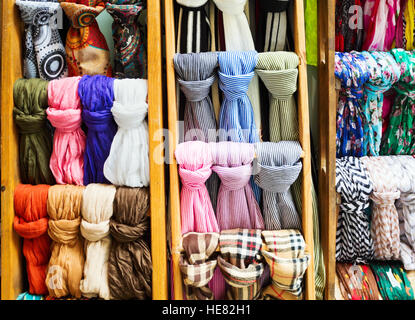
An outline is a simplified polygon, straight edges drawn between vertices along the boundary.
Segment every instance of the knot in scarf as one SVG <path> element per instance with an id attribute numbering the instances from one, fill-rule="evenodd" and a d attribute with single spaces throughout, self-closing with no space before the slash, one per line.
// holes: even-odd
<path id="1" fill-rule="evenodd" d="M 113 201 L 116 191 L 115 186 L 94 184 L 89 184 L 85 189 L 83 196 L 82 207 L 82 220 L 80 228 L 81 233 L 84 238 L 89 241 L 99 241 L 109 235 L 109 225 L 110 219 L 113 213 Z"/>
<path id="2" fill-rule="evenodd" d="M 45 3 L 45 1 L 41 2 L 16 0 L 16 4 L 19 8 L 21 12 L 21 18 L 24 23 L 39 27 L 53 23 L 52 17 L 56 19 L 57 12 L 58 14 L 59 4 L 51 2 Z"/>
<path id="3" fill-rule="evenodd" d="M 177 3 L 182 9 L 192 11 L 200 10 L 203 6 L 204 7 L 208 0 L 176 0 Z"/>
<path id="4" fill-rule="evenodd" d="M 113 17 L 114 21 L 119 27 L 124 28 L 129 28 L 132 24 L 136 23 L 137 15 L 143 10 L 143 6 L 139 4 L 124 4 L 120 5 L 107 3 L 106 8 L 107 12 Z"/>
<path id="5" fill-rule="evenodd" d="M 13 112 L 15 122 L 19 129 L 20 134 L 38 134 L 42 132 L 46 126 L 46 115 L 45 110 L 48 105 L 47 97 L 48 93 L 47 92 L 48 82 L 40 79 L 17 79 L 14 85 L 13 92 L 14 103 L 15 105 Z"/>
<path id="6" fill-rule="evenodd" d="M 103 171 L 104 162 L 108 157 L 113 139 L 117 131 L 117 127 L 112 115 L 111 110 L 114 99 L 114 79 L 101 75 L 91 76 L 87 75 L 82 77 L 79 83 L 78 92 L 83 106 L 82 117 L 88 128 L 84 160 L 84 184 L 95 183 L 107 183 L 108 181 L 105 177 Z"/>
<path id="7" fill-rule="evenodd" d="M 290 141 L 284 141 L 276 143 L 259 143 L 255 144 L 257 158 L 255 172 L 256 170 L 255 181 L 258 186 L 262 188 L 263 192 L 263 212 L 265 224 L 267 230 L 275 230 L 296 228 L 301 229 L 302 225 L 300 216 L 297 211 L 290 190 L 291 185 L 296 181 L 302 169 L 302 163 L 299 161 L 303 150 L 298 142 Z"/>
<path id="8" fill-rule="evenodd" d="M 181 207 L 182 235 L 191 231 L 198 232 L 218 232 L 219 230 L 216 219 L 206 186 L 204 184 L 211 174 L 211 168 L 213 161 L 211 151 L 208 144 L 198 141 L 190 141 L 178 145 L 175 152 L 175 156 L 179 166 L 179 173 L 183 186 L 181 193 Z"/>
<path id="9" fill-rule="evenodd" d="M 95 19 L 105 8 L 102 6 L 88 6 L 83 4 L 68 2 L 61 2 L 62 7 L 69 19 L 73 27 L 77 29 L 87 27 L 95 23 L 97 23 Z"/>
<path id="10" fill-rule="evenodd" d="M 20 175 L 23 183 L 34 184 L 54 184 L 54 179 L 49 167 L 49 161 L 52 151 L 52 136 L 50 132 L 47 128 L 46 120 L 47 96 L 47 90 L 48 82 L 40 79 L 17 79 L 14 85 L 13 90 L 14 107 L 13 112 L 14 120 L 18 128 L 20 134 L 19 149 L 19 155 Z"/>
<path id="11" fill-rule="evenodd" d="M 49 107 L 46 111 L 50 122 L 57 129 L 54 134 L 54 146 L 50 162 L 50 168 L 58 184 L 72 184 L 83 185 L 83 161 L 85 146 L 85 135 L 81 128 L 81 109 L 80 100 L 78 94 L 78 84 L 81 77 L 72 77 L 59 80 L 50 81 L 48 88 L 48 95 Z"/>
<path id="12" fill-rule="evenodd" d="M 191 81 L 186 81 L 179 79 L 178 80 L 181 90 L 185 94 L 187 101 L 192 102 L 197 102 L 202 101 L 209 96 L 211 87 L 216 79 L 214 74 L 205 80 Z"/>
<path id="13" fill-rule="evenodd" d="M 412 99 L 414 98 L 413 87 L 415 81 L 413 77 L 415 74 L 415 57 L 413 51 L 406 51 L 402 49 L 393 49 L 391 52 L 394 57 L 396 61 L 399 65 L 401 70 L 401 74 L 400 81 L 396 83 L 395 89 L 399 94 L 408 96 Z"/>
<path id="14" fill-rule="evenodd" d="M 135 188 L 119 187 L 116 192 L 114 202 L 114 213 L 110 223 L 110 231 L 115 241 L 112 243 L 108 265 L 108 278 L 110 297 L 113 299 L 151 299 L 151 279 L 152 267 L 151 256 L 148 244 L 146 241 L 149 227 L 149 218 L 148 214 L 149 206 L 149 192 L 147 188 Z"/>
<path id="15" fill-rule="evenodd" d="M 230 101 L 236 100 L 246 96 L 247 97 L 248 88 L 251 81 L 254 75 L 254 71 L 249 73 L 240 75 L 228 75 L 218 71 L 220 81 L 219 86 L 223 92 L 227 100 Z"/>
<path id="16" fill-rule="evenodd" d="M 399 199 L 400 197 L 400 191 L 395 191 L 397 192 L 373 192 L 371 195 L 371 200 L 375 202 L 376 205 L 380 208 L 385 208 L 396 205 L 395 204 L 395 200 Z"/>
<path id="17" fill-rule="evenodd" d="M 254 144 L 230 142 L 220 142 L 212 146 L 212 154 L 215 165 L 211 169 L 216 172 L 221 180 L 218 196 L 217 218 L 221 230 L 229 230 L 237 227 L 243 224 L 243 228 L 263 229 L 264 225 L 263 219 L 256 200 L 249 182 L 252 172 L 252 164 L 255 154 Z"/>
<path id="18" fill-rule="evenodd" d="M 246 0 L 214 0 L 215 5 L 217 6 L 219 10 L 226 14 L 233 15 L 243 15 L 246 2 Z"/>
<path id="19" fill-rule="evenodd" d="M 288 100 L 297 90 L 297 83 L 299 58 L 295 53 L 287 52 L 266 52 L 258 54 L 258 62 L 256 67 L 256 71 L 270 93 L 274 99 L 284 99 Z"/>
<path id="20" fill-rule="evenodd" d="M 24 239 L 23 246 L 23 251 L 26 261 L 26 266 L 29 283 L 29 293 L 36 294 L 42 295 L 47 293 L 47 289 L 45 283 L 47 265 L 50 257 L 50 240 L 47 234 L 48 224 L 47 207 L 48 185 L 35 185 L 37 186 L 19 184 L 16 188 L 14 195 L 14 205 L 15 215 L 13 223 L 14 230 Z"/>

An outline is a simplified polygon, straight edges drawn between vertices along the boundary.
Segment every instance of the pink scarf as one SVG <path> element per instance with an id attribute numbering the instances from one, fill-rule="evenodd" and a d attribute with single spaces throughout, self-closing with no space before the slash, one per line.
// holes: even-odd
<path id="1" fill-rule="evenodd" d="M 221 181 L 218 197 L 217 206 L 217 219 L 221 230 L 229 230 L 238 228 L 247 229 L 264 229 L 264 221 L 258 204 L 255 198 L 253 191 L 249 182 L 252 174 L 252 164 L 255 154 L 254 145 L 248 143 L 226 142 L 219 142 L 221 143 L 211 144 L 213 159 L 215 165 L 212 169 L 217 173 Z"/>
<path id="2" fill-rule="evenodd" d="M 58 184 L 66 184 L 83 185 L 83 160 L 86 136 L 81 127 L 82 120 L 81 115 L 81 103 L 78 94 L 78 83 L 82 77 L 72 77 L 51 81 L 48 86 L 48 101 L 49 107 L 46 111 L 48 120 L 51 122 L 52 126 L 56 128 L 54 135 L 53 150 L 50 161 L 50 168 Z"/>
<path id="3" fill-rule="evenodd" d="M 371 51 L 388 51 L 392 48 L 395 38 L 397 17 L 400 11 L 400 2 L 397 0 L 388 0 L 384 1 L 376 0 L 366 0 L 364 6 L 364 28 L 366 32 L 362 50 Z"/>

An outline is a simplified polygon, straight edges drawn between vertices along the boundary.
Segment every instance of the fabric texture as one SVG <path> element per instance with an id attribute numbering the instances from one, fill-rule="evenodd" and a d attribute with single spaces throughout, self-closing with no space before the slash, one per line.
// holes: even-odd
<path id="1" fill-rule="evenodd" d="M 365 166 L 368 173 L 373 184 L 373 191 L 370 197 L 373 202 L 372 207 L 371 233 L 374 243 L 375 260 L 398 260 L 400 256 L 399 253 L 400 241 L 399 220 L 398 213 L 395 206 L 395 202 L 400 196 L 400 192 L 398 188 L 398 180 L 396 175 L 383 157 L 364 157 L 360 159 Z"/>
<path id="2" fill-rule="evenodd" d="M 264 229 L 264 221 L 259 207 L 249 182 L 252 175 L 252 164 L 255 154 L 254 144 L 231 142 L 210 143 L 214 165 L 212 169 L 219 177 L 221 182 L 218 194 L 216 216 L 220 230 L 228 230 L 240 228 L 243 229 Z"/>
<path id="3" fill-rule="evenodd" d="M 219 233 L 195 233 L 191 232 L 184 235 L 182 241 L 182 245 L 185 253 L 181 254 L 179 264 L 185 286 L 187 300 L 213 300 L 214 298 L 213 293 L 208 286 L 209 281 L 213 278 L 215 269 L 217 265 L 216 255 L 215 253 L 218 243 L 219 237 Z"/>
<path id="4" fill-rule="evenodd" d="M 260 0 L 259 5 L 260 10 L 259 19 L 257 24 L 256 41 L 258 51 L 266 52 L 271 51 L 281 51 L 285 50 L 286 46 L 288 24 L 287 11 L 291 1 L 289 0 L 274 0 L 270 1 L 264 0 Z"/>
<path id="5" fill-rule="evenodd" d="M 107 12 L 113 17 L 112 31 L 113 35 L 115 53 L 114 54 L 114 78 L 147 78 L 147 60 L 146 45 L 140 26 L 140 16 L 144 7 L 144 1 L 133 1 L 134 3 L 127 5 L 119 5 L 107 3 L 106 8 Z"/>
<path id="6" fill-rule="evenodd" d="M 82 119 L 88 130 L 84 158 L 84 184 L 95 183 L 109 183 L 104 175 L 103 170 L 104 163 L 109 155 L 112 141 L 117 131 L 117 126 L 112 115 L 111 110 L 114 100 L 114 79 L 100 75 L 92 76 L 86 75 L 81 78 L 78 88 L 78 93 L 83 106 L 82 115 Z"/>
<path id="7" fill-rule="evenodd" d="M 47 93 L 48 82 L 40 79 L 17 79 L 13 88 L 13 94 L 14 104 L 13 113 L 14 121 L 17 126 L 20 135 L 19 140 L 19 161 L 21 182 L 29 184 L 54 184 L 54 178 L 49 166 L 49 162 L 52 151 L 52 136 L 50 131 L 47 127 L 46 116 L 46 109 L 48 105 L 48 91 Z"/>
<path id="8" fill-rule="evenodd" d="M 311 257 L 307 250 L 305 242 L 303 237 L 299 231 L 291 229 L 292 230 L 267 231 L 263 231 L 262 234 L 266 247 L 263 246 L 261 252 L 270 268 L 270 272 L 272 281 L 267 291 L 267 288 L 264 294 L 282 300 L 291 300 L 302 299 L 303 287 L 302 281 L 306 270 L 308 267 Z"/>
<path id="9" fill-rule="evenodd" d="M 219 238 L 220 254 L 218 257 L 218 265 L 229 287 L 227 293 L 228 300 L 254 300 L 259 298 L 260 292 L 260 287 L 259 280 L 264 270 L 264 264 L 259 261 L 262 242 L 260 230 L 238 229 L 222 231 Z"/>
<path id="10" fill-rule="evenodd" d="M 302 153 L 302 148 L 298 142 L 290 141 L 276 143 L 266 142 L 255 144 L 256 155 L 257 159 L 255 163 L 255 182 L 263 191 L 263 214 L 265 222 L 265 229 L 270 230 L 293 229 L 302 229 L 302 224 L 301 217 L 298 213 L 295 206 L 290 189 L 291 185 L 296 181 L 302 169 L 302 164 L 300 160 Z"/>
<path id="11" fill-rule="evenodd" d="M 53 140 L 53 151 L 50 160 L 49 166 L 58 184 L 68 184 L 83 185 L 84 175 L 84 155 L 86 140 L 86 136 L 81 127 L 82 120 L 81 117 L 81 102 L 78 95 L 78 85 L 81 77 L 72 77 L 63 79 L 51 81 L 48 86 L 48 101 L 49 107 L 46 111 L 48 119 L 55 129 Z"/>
<path id="12" fill-rule="evenodd" d="M 202 233 L 209 232 L 219 232 L 219 226 L 206 188 L 205 183 L 212 173 L 212 167 L 213 161 L 211 152 L 208 144 L 198 141 L 193 141 L 180 144 L 176 147 L 175 154 L 176 159 L 179 165 L 179 173 L 182 184 L 181 195 L 181 230 L 183 235 L 189 232 L 198 232 Z"/>
<path id="13" fill-rule="evenodd" d="M 50 296 L 58 298 L 69 296 L 77 298 L 81 297 L 80 283 L 84 267 L 85 260 L 83 239 L 80 235 L 81 212 L 81 208 L 84 186 L 60 185 L 50 186 L 48 193 L 47 208 L 49 219 L 49 224 L 48 233 L 53 242 L 51 246 L 51 257 L 49 261 L 46 278 L 46 284 Z"/>
<path id="14" fill-rule="evenodd" d="M 402 268 L 400 263 L 394 262 L 389 262 L 385 263 L 371 263 L 370 266 L 375 276 L 379 290 L 384 300 L 414 300 L 414 292 L 406 273 Z"/>
<path id="15" fill-rule="evenodd" d="M 392 109 L 389 126 L 385 134 L 381 148 L 381 155 L 404 155 L 415 154 L 415 139 L 413 138 L 412 129 L 414 126 L 415 109 L 412 107 L 415 102 L 415 95 L 413 90 L 415 70 L 415 54 L 412 52 L 406 51 L 402 49 L 393 49 L 391 52 L 401 69 L 401 77 L 394 87 L 397 93 Z"/>
<path id="16" fill-rule="evenodd" d="M 339 100 L 337 110 L 337 134 L 336 141 L 337 157 L 354 156 L 360 157 L 364 155 L 363 148 L 363 133 L 361 100 L 363 95 L 363 86 L 368 81 L 370 74 L 364 56 L 358 52 L 346 53 L 336 52 L 335 57 L 335 72 L 336 76 L 341 82 L 342 88 L 339 94 Z"/>
<path id="17" fill-rule="evenodd" d="M 53 80 L 68 76 L 65 49 L 59 33 L 56 21 L 58 13 L 61 9 L 59 4 L 55 1 L 35 1 L 17 0 L 16 3 L 20 10 L 22 20 L 25 24 L 24 55 L 24 69 L 23 73 L 25 78 L 40 78 L 46 80 Z"/>
<path id="18" fill-rule="evenodd" d="M 227 141 L 251 143 L 255 143 L 260 141 L 259 133 L 256 126 L 251 101 L 247 94 L 249 84 L 255 74 L 254 69 L 257 63 L 257 59 L 258 55 L 256 51 L 250 51 L 246 52 L 221 52 L 218 54 L 219 70 L 219 88 L 224 92 L 224 97 L 220 111 L 219 126 L 219 141 Z M 260 203 L 261 195 L 261 191 L 251 178 L 251 185 L 258 203 Z"/>
<path id="19" fill-rule="evenodd" d="M 358 158 L 352 157 L 345 157 L 336 160 L 336 191 L 341 197 L 341 202 L 337 225 L 336 238 L 336 260 L 340 262 L 361 263 L 366 263 L 374 259 L 374 245 L 370 230 L 370 218 L 366 211 L 369 207 L 370 203 L 370 196 L 373 190 L 373 184 L 364 164 Z"/>
<path id="20" fill-rule="evenodd" d="M 110 56 L 109 50 L 104 36 L 100 30 L 96 18 L 105 8 L 103 0 L 70 0 L 64 1 L 60 0 L 60 5 L 71 22 L 71 26 L 68 31 L 65 48 L 66 51 L 69 76 L 97 75 L 98 74 L 105 75 L 109 77 L 112 76 L 112 68 L 109 60 Z"/>
<path id="21" fill-rule="evenodd" d="M 349 52 L 353 50 L 361 51 L 364 35 L 363 20 L 361 15 L 359 19 L 359 13 L 363 13 L 363 2 L 360 0 L 336 0 L 335 14 L 336 18 L 335 25 L 335 50 L 341 52 Z"/>
<path id="22" fill-rule="evenodd" d="M 118 130 L 114 137 L 111 145 L 109 154 L 103 166 L 103 171 L 105 178 L 113 184 L 117 185 L 133 187 L 148 187 L 150 178 L 149 161 L 149 138 L 147 121 L 146 120 L 148 108 L 147 100 L 148 85 L 147 80 L 141 79 L 126 79 L 120 80 L 116 79 L 114 82 L 114 101 L 111 111 L 113 118 L 118 126 Z"/>
<path id="23" fill-rule="evenodd" d="M 152 263 L 150 250 L 148 242 L 148 236 L 150 223 L 148 214 L 149 206 L 149 192 L 147 188 L 135 188 L 119 187 L 117 189 L 114 201 L 113 216 L 110 222 L 110 232 L 113 238 L 108 265 L 108 274 L 110 295 L 111 299 L 120 300 L 134 299 L 143 300 L 151 299 L 152 295 Z"/>
<path id="24" fill-rule="evenodd" d="M 270 142 L 291 141 L 297 141 L 299 136 L 299 128 L 297 110 L 294 99 L 280 94 L 280 92 L 296 92 L 294 86 L 297 82 L 297 77 L 292 77 L 299 72 L 297 70 L 298 62 L 298 57 L 293 53 L 279 52 L 273 53 L 263 53 L 259 54 L 257 68 L 257 72 L 262 74 L 262 80 L 265 84 L 268 83 L 268 89 L 272 96 L 270 104 L 270 128 L 273 128 L 270 134 Z M 311 181 L 311 187 L 313 218 L 314 254 L 314 260 L 316 280 L 316 298 L 322 301 L 325 282 L 325 269 L 322 249 L 320 243 L 320 235 L 318 205 L 317 196 L 313 181 Z M 292 186 L 291 190 L 294 200 L 296 206 L 297 212 L 302 212 L 301 185 L 302 181 L 299 177 Z M 282 108 L 272 111 L 272 107 L 277 101 L 280 106 L 291 106 L 291 108 Z M 275 84 L 279 85 L 280 90 L 275 90 Z"/>
<path id="25" fill-rule="evenodd" d="M 211 88 L 216 79 L 217 57 L 217 53 L 205 52 L 201 53 L 177 54 L 174 57 L 174 64 L 179 83 L 181 90 L 184 94 L 186 101 L 184 113 L 184 141 L 192 141 L 194 140 L 208 142 L 217 142 L 217 127 L 215 114 L 210 96 Z M 217 175 L 213 173 L 206 183 L 210 198 L 214 209 L 216 208 L 216 204 L 219 182 Z"/>
<path id="26" fill-rule="evenodd" d="M 106 300 L 110 299 L 108 280 L 108 264 L 111 242 L 109 227 L 110 219 L 113 213 L 113 203 L 116 191 L 115 187 L 110 185 L 90 184 L 84 190 L 82 202 L 82 219 L 80 227 L 80 231 L 85 241 L 85 252 L 86 258 L 83 273 L 83 278 L 80 283 L 80 289 L 84 297 L 92 298 L 97 296 Z"/>
<path id="27" fill-rule="evenodd" d="M 251 51 L 255 50 L 255 46 L 247 18 L 244 12 L 244 8 L 246 4 L 247 0 L 214 0 L 216 7 L 221 11 L 222 15 L 224 35 L 225 44 L 225 48 L 221 48 L 222 51 L 231 51 L 229 58 L 230 57 L 235 56 L 235 51 Z M 250 82 L 247 83 L 245 91 L 251 103 L 253 111 L 253 115 L 256 128 L 260 129 L 262 127 L 261 120 L 261 109 L 258 77 L 253 73 L 249 78 Z M 238 75 L 238 73 L 228 73 L 224 71 L 222 65 L 220 71 L 228 75 Z M 237 66 L 233 67 L 230 64 L 228 68 L 231 70 L 234 68 L 240 68 Z M 250 69 L 248 61 L 243 64 L 247 64 L 247 68 Z M 248 53 L 237 53 L 244 55 L 251 55 Z M 251 72 L 250 70 L 242 73 L 243 74 Z M 241 83 L 241 87 L 245 87 L 245 84 Z M 221 65 L 221 59 L 219 59 L 219 64 Z M 219 56 L 223 55 L 221 52 Z"/>
<path id="28" fill-rule="evenodd" d="M 340 288 L 342 295 L 345 300 L 380 300 L 381 296 L 377 286 L 377 283 L 374 275 L 371 269 L 368 265 L 354 265 L 350 264 L 336 263 L 336 273 L 339 279 L 340 283 Z"/>
<path id="29" fill-rule="evenodd" d="M 190 53 L 192 52 L 197 53 L 210 51 L 211 46 L 210 25 L 209 19 L 205 7 L 209 0 L 195 0 L 191 1 L 185 0 L 176 0 L 178 7 L 177 37 L 176 46 L 176 52 L 181 53 Z"/>
<path id="30" fill-rule="evenodd" d="M 46 275 L 46 271 L 50 256 L 50 239 L 47 233 L 48 225 L 47 201 L 49 186 L 40 184 L 35 186 L 19 184 L 14 191 L 14 205 L 15 215 L 13 223 L 14 230 L 24 239 L 23 244 L 23 254 L 26 260 L 26 267 L 29 285 L 29 293 L 32 295 L 43 295 L 49 293 L 45 283 Z"/>
<path id="31" fill-rule="evenodd" d="M 391 54 L 387 52 L 362 52 L 367 64 L 370 75 L 368 82 L 364 86 L 362 109 L 363 117 L 362 116 L 364 138 L 363 141 L 363 151 L 364 155 L 373 156 L 379 156 L 382 136 L 382 123 L 383 101 L 384 100 L 383 93 L 387 91 L 399 80 L 401 71 L 399 66 Z"/>

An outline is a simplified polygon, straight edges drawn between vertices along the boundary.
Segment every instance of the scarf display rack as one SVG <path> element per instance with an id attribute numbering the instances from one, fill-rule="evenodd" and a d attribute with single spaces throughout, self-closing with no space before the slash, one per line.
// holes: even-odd
<path id="1" fill-rule="evenodd" d="M 336 258 L 336 235 L 340 210 L 341 198 L 340 194 L 336 193 L 336 112 L 339 99 L 339 93 L 341 89 L 341 81 L 335 77 L 335 55 L 336 41 L 335 26 L 338 19 L 336 16 L 336 1 L 323 0 L 318 2 L 318 68 L 319 90 L 318 88 L 319 106 L 320 137 L 319 144 L 319 194 L 323 195 L 319 200 L 320 210 L 322 245 L 324 255 L 326 270 L 326 278 L 325 299 L 330 300 L 344 300 L 344 295 L 341 291 L 341 278 L 336 273 L 336 269 L 344 267 L 341 264 L 337 265 Z M 414 271 L 406 271 L 409 281 L 413 284 Z M 393 262 L 387 261 L 387 265 Z"/>
<path id="2" fill-rule="evenodd" d="M 23 49 L 23 24 L 14 0 L 3 0 L 0 5 L 1 21 L 1 132 L 1 237 L 1 299 L 6 300 L 15 300 L 24 289 L 24 258 L 22 254 L 22 240 L 13 229 L 14 209 L 14 192 L 16 187 L 21 181 L 19 173 L 19 147 L 18 132 L 13 119 L 13 86 L 16 80 L 22 77 L 23 73 L 22 53 Z M 153 267 L 152 274 L 152 298 L 156 300 L 166 300 L 168 296 L 166 241 L 164 157 L 163 152 L 159 152 L 159 146 L 163 144 L 163 137 L 157 133 L 163 128 L 163 118 L 162 109 L 163 103 L 162 88 L 161 29 L 161 1 L 147 1 L 148 45 L 148 110 L 150 173 L 151 246 Z"/>
<path id="3" fill-rule="evenodd" d="M 169 211 L 170 215 L 169 227 L 171 235 L 172 279 L 172 284 L 174 288 L 174 298 L 179 301 L 184 299 L 183 283 L 179 265 L 182 248 L 181 216 L 180 209 L 180 188 L 178 166 L 175 157 L 175 151 L 179 141 L 178 121 L 179 117 L 178 98 L 177 94 L 178 90 L 173 58 L 176 53 L 176 45 L 174 0 L 165 0 L 166 57 L 167 99 L 168 110 L 169 148 L 168 156 L 170 179 Z M 311 169 L 310 137 L 307 78 L 307 71 L 304 22 L 304 4 L 302 0 L 294 0 L 294 28 L 293 33 L 295 52 L 299 57 L 300 62 L 298 68 L 298 89 L 297 96 L 299 131 L 299 141 L 304 152 L 302 159 L 303 170 L 301 174 L 302 182 L 301 186 L 302 212 L 302 226 L 304 239 L 308 247 L 311 258 L 310 264 L 306 272 L 304 298 L 310 300 L 315 300 L 315 282 L 313 252 L 313 223 L 311 189 L 312 176 Z"/>

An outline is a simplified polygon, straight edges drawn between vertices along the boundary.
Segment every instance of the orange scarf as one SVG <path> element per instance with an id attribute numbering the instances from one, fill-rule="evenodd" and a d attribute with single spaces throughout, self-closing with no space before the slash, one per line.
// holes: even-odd
<path id="1" fill-rule="evenodd" d="M 36 186 L 20 184 L 16 187 L 14 195 L 14 207 L 15 209 L 14 226 L 15 231 L 24 239 L 23 246 L 23 253 L 26 259 L 26 266 L 29 284 L 29 293 L 35 295 L 42 295 L 48 292 L 45 282 L 46 274 L 46 270 L 50 255 L 50 240 L 47 231 L 48 227 L 47 204 L 48 191 L 50 186 L 46 185 L 36 185 Z"/>

